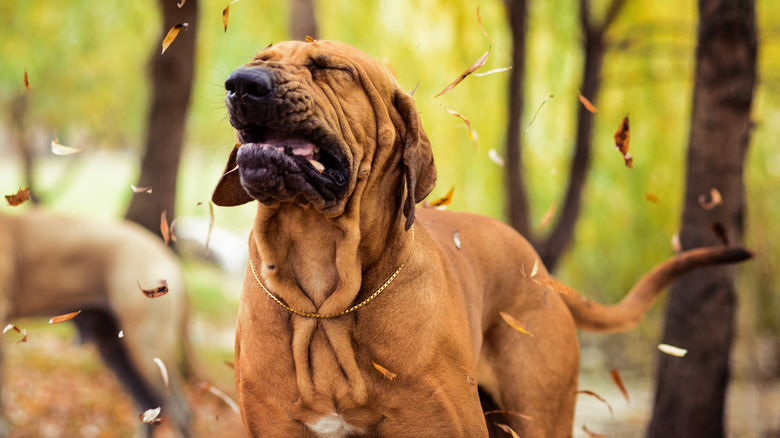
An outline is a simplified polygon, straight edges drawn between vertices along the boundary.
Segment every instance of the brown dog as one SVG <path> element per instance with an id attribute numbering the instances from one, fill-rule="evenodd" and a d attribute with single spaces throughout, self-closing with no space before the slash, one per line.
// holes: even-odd
<path id="1" fill-rule="evenodd" d="M 178 353 L 183 352 L 187 304 L 180 269 L 174 254 L 153 235 L 135 224 L 125 223 L 105 223 L 65 217 L 38 210 L 30 210 L 20 215 L 0 215 L 0 311 L 6 319 L 29 317 L 51 317 L 71 312 L 81 311 L 73 320 L 83 340 L 94 341 L 104 361 L 132 396 L 140 412 L 162 406 L 161 416 L 175 424 L 183 436 L 190 436 L 190 412 L 180 387 L 179 365 L 183 359 Z M 152 290 L 159 279 L 166 279 L 170 293 L 152 300 L 144 296 L 138 285 Z M 159 358 L 167 368 L 171 387 L 167 389 L 154 358 Z M 152 435 L 153 427 L 139 423 L 142 436 Z"/>
<path id="2" fill-rule="evenodd" d="M 516 414 L 500 420 L 525 437 L 571 436 L 579 358 L 575 325 L 602 331 L 625 329 L 639 322 L 661 289 L 675 276 L 701 265 L 742 260 L 750 256 L 745 250 L 722 248 L 691 251 L 664 263 L 639 282 L 624 301 L 612 308 L 590 303 L 553 279 L 542 266 L 532 272 L 539 257 L 527 241 L 506 225 L 478 215 L 421 209 L 415 218 L 415 205 L 432 191 L 436 177 L 431 149 L 413 102 L 381 64 L 351 46 L 334 42 L 283 42 L 261 51 L 251 63 L 234 71 L 226 81 L 228 111 L 242 146 L 235 148 L 212 198 L 217 205 L 228 206 L 259 200 L 258 211 L 250 238 L 250 264 L 245 275 L 237 326 L 235 373 L 244 422 L 252 436 L 277 437 L 479 437 L 488 435 L 477 385 L 483 390 L 484 399 Z M 500 311 L 513 316 L 526 325 L 533 337 L 515 330 L 501 318 Z M 457 230 L 460 244 L 452 239 Z"/>

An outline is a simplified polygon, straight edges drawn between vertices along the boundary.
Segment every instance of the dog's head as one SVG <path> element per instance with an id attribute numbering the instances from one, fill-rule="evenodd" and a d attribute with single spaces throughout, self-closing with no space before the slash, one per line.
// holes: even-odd
<path id="1" fill-rule="evenodd" d="M 413 221 L 415 203 L 421 201 L 434 187 L 436 175 L 430 144 L 422 128 L 413 99 L 399 88 L 397 83 L 384 66 L 360 51 L 346 44 L 327 41 L 286 42 L 270 46 L 256 55 L 252 62 L 235 70 L 226 80 L 226 102 L 231 124 L 236 129 L 240 145 L 231 152 L 226 169 L 213 194 L 213 203 L 223 206 L 239 205 L 255 199 L 262 203 L 294 202 L 311 205 L 330 218 L 342 213 L 360 178 L 376 178 L 387 172 L 403 172 L 406 184 L 394 189 L 407 191 L 403 209 L 409 227 Z"/>

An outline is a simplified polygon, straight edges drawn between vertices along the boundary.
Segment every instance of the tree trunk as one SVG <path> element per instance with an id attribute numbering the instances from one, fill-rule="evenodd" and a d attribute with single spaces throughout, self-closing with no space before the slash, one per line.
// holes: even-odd
<path id="1" fill-rule="evenodd" d="M 318 30 L 313 0 L 290 0 L 290 35 L 293 40 L 304 40 L 307 36 L 316 39 L 318 38 Z"/>
<path id="2" fill-rule="evenodd" d="M 713 223 L 723 224 L 732 243 L 738 243 L 742 237 L 744 203 L 743 164 L 750 133 L 750 115 L 755 79 L 757 39 L 755 25 L 754 0 L 699 0 L 699 24 L 693 105 L 688 157 L 685 200 L 680 237 L 683 248 L 690 248 L 716 244 L 718 240 L 712 230 Z M 657 387 L 653 413 L 648 432 L 648 437 L 725 437 L 724 416 L 725 394 L 730 375 L 729 357 L 735 325 L 735 300 L 734 269 L 720 267 L 699 270 L 683 277 L 672 285 L 666 315 L 663 342 L 688 349 L 688 354 L 683 358 L 660 355 Z M 712 188 L 719 190 L 724 204 L 711 209 L 703 208 L 699 199 L 702 194 L 707 202 Z"/>
<path id="3" fill-rule="evenodd" d="M 156 47 L 150 58 L 152 89 L 151 106 L 147 123 L 145 146 L 138 186 L 153 188 L 152 194 L 141 193 L 134 195 L 126 213 L 126 219 L 133 221 L 158 234 L 160 229 L 160 215 L 165 210 L 170 221 L 175 217 L 175 201 L 179 162 L 183 145 L 190 96 L 194 73 L 194 59 L 198 12 L 198 0 L 187 0 L 183 7 L 179 8 L 176 0 L 160 0 L 159 4 L 163 13 L 160 41 L 174 25 L 181 23 L 189 23 L 187 30 L 182 29 L 175 40 L 162 55 Z"/>

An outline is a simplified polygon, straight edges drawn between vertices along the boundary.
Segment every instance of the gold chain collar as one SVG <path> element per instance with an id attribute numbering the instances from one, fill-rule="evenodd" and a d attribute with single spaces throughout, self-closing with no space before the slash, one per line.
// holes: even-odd
<path id="1" fill-rule="evenodd" d="M 402 263 L 396 271 L 370 296 L 361 302 L 337 314 L 328 315 L 324 315 L 317 313 L 309 313 L 296 310 L 290 307 L 285 304 L 271 292 L 265 286 L 260 279 L 254 267 L 250 256 L 249 264 L 254 277 L 264 292 L 279 305 L 291 313 L 302 316 L 312 318 L 318 318 L 325 319 L 338 317 L 352 312 L 366 305 L 375 298 L 388 287 L 401 271 L 404 267 L 406 263 Z M 413 224 L 410 229 L 412 233 L 412 242 L 414 242 L 415 236 Z"/>

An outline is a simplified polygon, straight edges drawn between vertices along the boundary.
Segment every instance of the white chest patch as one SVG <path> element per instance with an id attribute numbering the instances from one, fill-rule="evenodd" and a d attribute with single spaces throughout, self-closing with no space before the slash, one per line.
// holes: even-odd
<path id="1" fill-rule="evenodd" d="M 307 424 L 308 428 L 317 434 L 322 438 L 347 438 L 350 434 L 361 433 L 362 430 L 345 422 L 339 414 L 333 413 L 319 419 L 315 424 Z"/>

